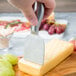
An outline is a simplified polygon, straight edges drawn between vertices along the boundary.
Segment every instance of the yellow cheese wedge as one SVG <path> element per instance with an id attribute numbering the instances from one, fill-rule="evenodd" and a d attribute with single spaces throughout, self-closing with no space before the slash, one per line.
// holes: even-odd
<path id="1" fill-rule="evenodd" d="M 73 45 L 71 43 L 64 41 L 56 39 L 54 39 L 52 40 L 46 44 L 45 49 L 44 65 L 40 65 L 35 63 L 33 63 L 29 61 L 24 60 L 23 58 L 19 61 L 18 65 L 20 70 L 33 76 L 42 76 L 50 70 L 52 69 L 67 57 L 73 52 Z"/>

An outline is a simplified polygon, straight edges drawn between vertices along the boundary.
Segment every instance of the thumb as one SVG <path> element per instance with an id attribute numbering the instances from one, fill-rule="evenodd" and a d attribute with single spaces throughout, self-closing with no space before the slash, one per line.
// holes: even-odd
<path id="1" fill-rule="evenodd" d="M 28 8 L 27 6 L 27 9 L 23 10 L 22 11 L 24 15 L 29 21 L 32 25 L 37 25 L 38 21 L 34 11 L 33 8 Z"/>

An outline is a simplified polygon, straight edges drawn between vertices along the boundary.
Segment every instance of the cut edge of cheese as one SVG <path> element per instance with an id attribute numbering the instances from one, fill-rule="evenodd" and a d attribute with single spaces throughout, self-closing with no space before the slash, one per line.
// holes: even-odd
<path id="1" fill-rule="evenodd" d="M 19 61 L 18 65 L 20 70 L 31 75 L 36 76 L 41 76 L 48 72 L 50 70 L 51 70 L 56 66 L 62 61 L 70 55 L 73 51 L 73 45 L 71 43 L 64 41 L 60 40 L 58 41 L 63 41 L 61 42 L 68 45 L 68 47 L 69 48 L 65 49 L 66 50 L 59 53 L 56 54 L 58 55 L 53 58 L 51 60 L 51 57 L 49 61 L 48 59 L 48 61 L 43 64 L 45 65 L 41 65 L 33 63 L 29 61 L 24 60 L 23 58 Z M 55 38 L 54 40 L 56 40 Z M 58 39 L 57 38 L 57 40 L 58 40 Z M 50 50 L 49 49 L 49 51 L 50 51 Z"/>
<path id="2" fill-rule="evenodd" d="M 42 76 L 38 74 L 40 74 L 40 69 L 42 66 L 38 64 L 37 64 L 24 60 L 24 58 L 21 58 L 23 59 L 19 60 L 18 65 L 19 68 L 22 72 L 30 74 L 29 73 L 31 74 L 29 75 L 38 76 Z"/>

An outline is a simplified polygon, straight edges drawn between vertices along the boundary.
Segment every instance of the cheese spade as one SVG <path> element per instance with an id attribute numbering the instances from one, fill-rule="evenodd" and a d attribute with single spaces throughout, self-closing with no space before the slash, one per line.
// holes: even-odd
<path id="1" fill-rule="evenodd" d="M 35 5 L 34 10 L 36 13 L 38 20 L 38 24 L 35 26 L 36 25 L 32 26 L 31 27 L 31 31 L 30 35 L 28 35 L 25 39 L 25 44 L 24 57 L 25 60 L 33 62 L 33 63 L 42 64 L 44 63 L 44 51 L 45 53 L 44 49 L 45 50 L 43 38 L 42 40 L 41 36 L 40 38 L 38 34 L 40 23 L 41 25 L 41 21 L 43 17 L 44 13 L 44 8 L 43 4 L 42 4 L 38 2 L 36 2 Z M 36 10 L 37 10 L 37 11 L 36 12 Z"/>

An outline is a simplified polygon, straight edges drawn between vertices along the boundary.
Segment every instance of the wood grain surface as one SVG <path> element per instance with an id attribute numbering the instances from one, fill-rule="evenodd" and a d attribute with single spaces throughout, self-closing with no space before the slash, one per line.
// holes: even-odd
<path id="1" fill-rule="evenodd" d="M 44 75 L 45 76 L 76 76 L 76 53 L 74 53 L 71 55 L 61 63 L 53 69 Z M 14 67 L 16 72 L 16 76 L 32 76 L 30 75 L 26 74 L 20 71 L 19 70 L 17 66 Z"/>

